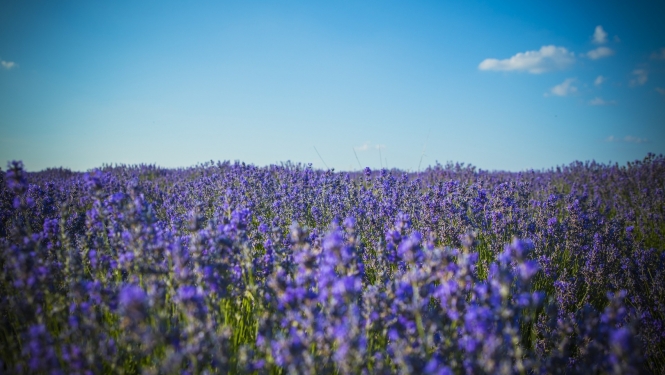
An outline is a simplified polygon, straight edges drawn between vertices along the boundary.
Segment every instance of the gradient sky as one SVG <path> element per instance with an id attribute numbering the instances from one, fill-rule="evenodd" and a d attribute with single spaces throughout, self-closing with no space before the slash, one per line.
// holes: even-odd
<path id="1" fill-rule="evenodd" d="M 344 170 L 390 166 L 413 171 L 438 162 L 460 161 L 485 169 L 517 170 L 546 168 L 581 160 L 623 162 L 643 158 L 648 152 L 665 153 L 665 10 L 664 2 L 573 1 L 557 3 L 485 1 L 434 2 L 350 1 L 321 2 L 47 1 L 1 1 L 0 6 L 0 162 L 23 159 L 28 171 L 60 166 L 81 171 L 107 164 L 153 163 L 165 167 L 189 166 L 210 160 L 239 160 L 259 165 L 291 161 Z"/>

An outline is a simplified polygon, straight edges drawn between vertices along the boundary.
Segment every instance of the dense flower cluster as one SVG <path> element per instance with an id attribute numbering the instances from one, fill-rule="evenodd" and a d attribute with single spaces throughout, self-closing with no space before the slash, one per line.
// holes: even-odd
<path id="1" fill-rule="evenodd" d="M 577 163 L 556 170 L 518 173 L 489 172 L 458 164 L 439 165 L 417 174 L 390 170 L 337 173 L 294 164 L 260 167 L 238 163 L 208 163 L 187 169 L 170 170 L 149 166 L 109 166 L 83 174 L 57 168 L 30 174 L 16 161 L 0 174 L 0 373 L 38 374 L 210 374 L 214 373 L 315 374 L 612 374 L 665 373 L 665 157 L 651 155 L 627 166 Z"/>

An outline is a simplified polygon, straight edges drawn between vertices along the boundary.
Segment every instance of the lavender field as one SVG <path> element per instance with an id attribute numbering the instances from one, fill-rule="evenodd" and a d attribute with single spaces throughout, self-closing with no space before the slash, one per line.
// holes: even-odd
<path id="1" fill-rule="evenodd" d="M 459 164 L 438 165 L 420 173 L 369 169 L 355 173 L 316 170 L 301 164 L 260 167 L 238 163 L 208 163 L 185 169 L 164 169 L 149 165 L 105 167 L 84 174 L 56 168 L 30 174 L 16 161 L 0 174 L 0 373 L 21 374 L 477 374 L 598 374 L 665 373 L 665 157 L 649 154 L 644 160 L 620 166 L 580 162 L 546 171 L 490 172 Z"/>

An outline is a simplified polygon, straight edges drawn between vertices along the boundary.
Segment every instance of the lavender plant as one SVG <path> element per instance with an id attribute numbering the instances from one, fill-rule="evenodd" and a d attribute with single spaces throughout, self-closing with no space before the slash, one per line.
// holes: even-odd
<path id="1" fill-rule="evenodd" d="M 205 163 L 192 168 L 171 170 L 150 166 L 107 166 L 81 174 L 58 168 L 29 174 L 18 161 L 0 173 L 0 372 L 22 374 L 169 374 L 173 373 L 338 374 L 490 374 L 665 373 L 665 157 L 649 155 L 643 160 L 622 166 L 580 162 L 551 170 L 516 173 L 485 171 L 459 164 L 438 165 L 418 174 L 389 170 L 342 173 L 316 170 L 299 164 L 261 167 L 239 163 Z"/>

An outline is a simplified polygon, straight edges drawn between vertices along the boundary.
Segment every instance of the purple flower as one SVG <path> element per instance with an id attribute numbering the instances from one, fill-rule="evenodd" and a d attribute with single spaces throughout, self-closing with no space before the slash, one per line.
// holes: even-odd
<path id="1" fill-rule="evenodd" d="M 96 193 L 100 191 L 103 187 L 103 180 L 105 176 L 100 170 L 95 170 L 92 172 L 84 174 L 83 178 L 85 182 L 87 187 L 89 188 L 91 192 Z"/>
<path id="2" fill-rule="evenodd" d="M 341 248 L 344 244 L 344 240 L 341 232 L 334 230 L 325 237 L 323 241 L 323 247 L 324 251 L 329 252 L 339 252 Z"/>
<path id="3" fill-rule="evenodd" d="M 197 288 L 193 286 L 190 286 L 186 285 L 179 288 L 178 287 L 177 298 L 178 300 L 183 301 L 190 301 L 196 299 L 198 295 Z"/>
<path id="4" fill-rule="evenodd" d="M 518 265 L 519 274 L 521 279 L 524 281 L 528 281 L 538 272 L 540 268 L 537 262 L 532 260 L 530 260 L 525 262 Z"/>
<path id="5" fill-rule="evenodd" d="M 356 224 L 356 219 L 352 216 L 348 216 L 343 222 L 343 226 L 348 230 L 352 230 L 355 228 Z"/>
<path id="6" fill-rule="evenodd" d="M 632 348 L 632 336 L 630 332 L 627 328 L 623 327 L 612 331 L 610 334 L 610 346 L 612 350 L 616 355 L 621 356 L 630 355 Z"/>
<path id="7" fill-rule="evenodd" d="M 404 282 L 399 282 L 396 288 L 395 295 L 397 299 L 402 301 L 406 303 L 410 303 L 412 298 L 413 298 L 413 287 L 410 283 Z"/>
<path id="8" fill-rule="evenodd" d="M 21 195 L 27 190 L 28 186 L 23 167 L 23 163 L 19 161 L 13 161 L 8 164 L 8 169 L 5 176 L 5 180 L 8 188 L 16 195 Z"/>
<path id="9" fill-rule="evenodd" d="M 443 361 L 436 357 L 433 357 L 426 365 L 423 371 L 424 374 L 433 375 L 452 375 L 454 374 L 451 369 L 443 364 Z"/>
<path id="10" fill-rule="evenodd" d="M 145 316 L 147 305 L 147 296 L 143 289 L 136 285 L 130 284 L 123 287 L 120 291 L 118 299 L 119 307 L 122 313 L 132 318 L 139 319 Z"/>

